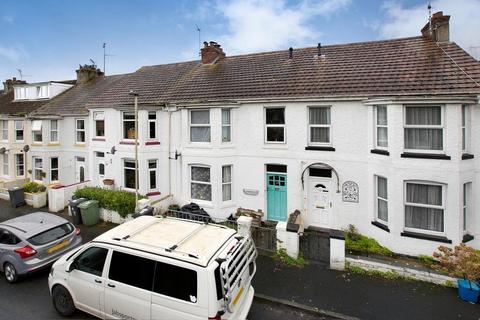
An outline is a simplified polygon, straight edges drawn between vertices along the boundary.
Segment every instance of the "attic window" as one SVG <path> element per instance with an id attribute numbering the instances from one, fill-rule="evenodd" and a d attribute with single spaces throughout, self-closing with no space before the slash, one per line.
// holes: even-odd
<path id="1" fill-rule="evenodd" d="M 37 86 L 36 88 L 37 98 L 48 98 L 48 86 L 46 85 L 42 85 L 44 86 Z"/>
<path id="2" fill-rule="evenodd" d="M 33 141 L 36 142 L 42 142 L 42 121 L 40 120 L 34 120 L 32 123 L 32 129 Z"/>

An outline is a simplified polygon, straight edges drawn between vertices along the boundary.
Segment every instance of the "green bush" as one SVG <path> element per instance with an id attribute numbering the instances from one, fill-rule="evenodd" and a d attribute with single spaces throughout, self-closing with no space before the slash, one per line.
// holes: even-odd
<path id="1" fill-rule="evenodd" d="M 387 256 L 393 256 L 393 252 L 387 248 L 380 245 L 375 239 L 359 234 L 354 225 L 349 225 L 349 227 L 345 233 L 345 245 L 346 249 L 352 251 L 362 253 L 371 254 L 375 254 Z"/>
<path id="2" fill-rule="evenodd" d="M 289 256 L 284 248 L 280 248 L 273 256 L 274 259 L 278 260 L 284 264 L 292 266 L 302 267 L 306 265 L 307 263 L 301 254 L 300 253 L 297 259 Z"/>
<path id="3" fill-rule="evenodd" d="M 114 211 L 118 212 L 120 216 L 125 217 L 129 214 L 134 213 L 135 209 L 135 195 L 136 194 L 121 190 L 113 190 L 105 189 L 97 187 L 84 187 L 86 188 L 79 189 L 75 191 L 75 196 L 78 198 L 85 198 L 91 200 L 95 200 L 99 201 L 99 206 L 105 209 Z M 139 199 L 146 198 L 143 196 L 139 196 Z"/>
<path id="4" fill-rule="evenodd" d="M 46 189 L 47 188 L 43 185 L 36 182 L 28 182 L 23 185 L 24 192 L 29 193 L 37 193 L 44 192 Z"/>

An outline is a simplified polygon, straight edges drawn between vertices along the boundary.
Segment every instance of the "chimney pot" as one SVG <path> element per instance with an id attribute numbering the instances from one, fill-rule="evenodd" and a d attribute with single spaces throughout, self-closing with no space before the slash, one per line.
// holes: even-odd
<path id="1" fill-rule="evenodd" d="M 226 55 L 225 54 L 223 50 L 219 44 L 213 41 L 208 42 L 204 42 L 204 48 L 201 49 L 201 56 L 202 64 L 208 64 L 215 63 L 216 61 L 224 59 Z"/>
<path id="2" fill-rule="evenodd" d="M 293 59 L 293 49 L 291 46 L 289 49 L 289 59 Z"/>
<path id="3" fill-rule="evenodd" d="M 20 84 L 24 84 L 28 83 L 24 80 L 17 80 L 16 76 L 11 79 L 8 79 L 3 82 L 4 88 L 3 94 L 4 92 L 5 94 L 13 90 L 13 86 L 16 85 Z"/>
<path id="4" fill-rule="evenodd" d="M 77 71 L 76 69 L 77 77 L 77 84 L 83 84 L 98 78 L 104 76 L 104 73 L 99 69 L 97 69 L 95 65 L 86 65 L 86 64 L 83 66 L 79 65 L 79 69 Z"/>

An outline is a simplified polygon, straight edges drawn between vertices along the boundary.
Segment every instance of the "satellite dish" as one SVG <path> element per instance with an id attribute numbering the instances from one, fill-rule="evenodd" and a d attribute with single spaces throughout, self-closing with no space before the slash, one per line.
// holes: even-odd
<path id="1" fill-rule="evenodd" d="M 25 152 L 28 152 L 30 149 L 29 145 L 25 145 L 23 148 L 24 153 Z"/>
<path id="2" fill-rule="evenodd" d="M 1 148 L 0 149 L 0 154 L 5 154 L 7 150 L 5 149 L 7 148 L 3 147 Z"/>
<path id="3" fill-rule="evenodd" d="M 112 155 L 115 154 L 116 150 L 114 145 L 111 149 L 111 153 Z"/>

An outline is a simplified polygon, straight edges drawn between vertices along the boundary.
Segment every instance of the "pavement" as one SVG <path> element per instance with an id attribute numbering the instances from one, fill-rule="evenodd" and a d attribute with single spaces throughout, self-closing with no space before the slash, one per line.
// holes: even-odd
<path id="1" fill-rule="evenodd" d="M 383 319 L 395 320 L 400 319 L 434 319 L 438 320 L 463 319 L 480 320 L 480 306 L 464 302 L 457 297 L 457 290 L 429 283 L 417 281 L 395 280 L 331 270 L 326 265 L 311 263 L 302 268 L 283 264 L 267 256 L 259 256 L 257 260 L 257 272 L 253 281 L 256 295 L 249 319 L 366 319 L 370 320 Z M 16 216 L 36 211 L 46 211 L 46 209 L 36 210 L 26 206 L 13 210 L 7 202 L 0 200 L 0 222 Z M 113 224 L 102 223 L 92 227 L 81 226 L 82 236 L 86 242 L 113 227 Z M 30 281 L 35 281 L 35 277 L 21 282 L 18 287 L 28 286 Z M 2 301 L 5 297 L 0 298 L 0 311 L 5 311 L 9 309 L 6 305 L 2 307 Z M 44 271 L 39 276 L 38 282 L 43 282 Z M 0 312 L 0 320 L 7 313 Z M 86 314 L 78 318 L 89 318 Z M 61 216 L 69 218 L 65 212 Z M 47 314 L 52 315 L 48 309 Z"/>

